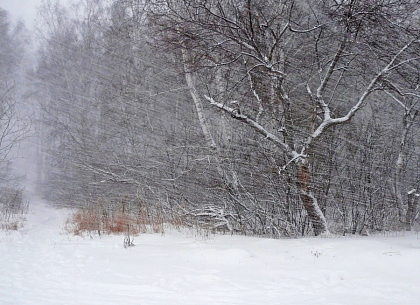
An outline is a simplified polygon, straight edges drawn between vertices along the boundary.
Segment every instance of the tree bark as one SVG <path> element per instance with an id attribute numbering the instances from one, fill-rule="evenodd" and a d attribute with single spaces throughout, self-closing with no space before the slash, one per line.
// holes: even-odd
<path id="1" fill-rule="evenodd" d="M 297 178 L 297 183 L 299 191 L 299 195 L 305 209 L 312 224 L 314 235 L 317 236 L 323 233 L 328 233 L 328 229 L 326 220 L 324 215 L 320 208 L 316 199 L 312 192 L 309 190 L 310 176 L 307 165 L 302 163 L 298 171 Z"/>
<path id="2" fill-rule="evenodd" d="M 409 192 L 408 193 L 408 197 L 407 204 L 408 204 L 406 216 L 406 221 L 405 223 L 406 227 L 406 231 L 411 231 L 415 218 L 417 211 L 417 207 L 419 202 L 420 194 L 416 193 L 416 189 L 415 191 L 414 189 Z"/>
<path id="3" fill-rule="evenodd" d="M 397 203 L 399 214 L 400 221 L 404 222 L 404 216 L 408 216 L 404 208 L 403 192 L 402 188 L 403 182 L 403 176 L 406 159 L 406 143 L 409 132 L 419 112 L 411 107 L 412 108 L 406 108 L 404 105 L 405 111 L 403 122 L 403 129 L 399 147 L 398 157 L 396 162 L 395 169 L 395 186 L 394 184 L 396 199 L 397 197 Z M 407 199 L 410 200 L 410 198 Z"/>
<path id="4" fill-rule="evenodd" d="M 194 80 L 188 64 L 190 60 L 188 53 L 186 49 L 182 49 L 182 53 L 184 66 L 184 71 L 187 84 L 189 90 L 196 109 L 197 115 L 201 129 L 203 133 L 205 140 L 211 151 L 209 155 L 213 157 L 215 161 L 216 168 L 219 175 L 223 178 L 224 176 L 224 172 L 221 166 L 220 161 L 217 155 L 217 146 L 214 140 L 207 123 L 204 113 L 204 109 L 199 95 L 195 86 Z"/>
<path id="5" fill-rule="evenodd" d="M 210 149 L 208 155 L 213 160 L 218 174 L 225 184 L 230 192 L 234 191 L 238 193 L 238 183 L 234 175 L 229 176 L 224 169 L 220 157 L 220 153 L 219 148 L 214 139 L 210 131 L 207 121 L 205 117 L 203 104 L 196 87 L 195 81 L 193 76 L 188 65 L 190 58 L 187 50 L 183 47 L 182 52 L 185 76 L 188 88 L 195 106 L 200 126 L 204 136 L 206 142 Z"/>

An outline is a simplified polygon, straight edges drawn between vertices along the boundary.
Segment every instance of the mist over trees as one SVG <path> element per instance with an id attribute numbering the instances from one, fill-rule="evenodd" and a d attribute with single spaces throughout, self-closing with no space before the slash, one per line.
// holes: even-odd
<path id="1" fill-rule="evenodd" d="M 412 229 L 418 217 L 419 161 L 420 14 L 418 1 L 309 1 L 127 0 L 85 0 L 69 9 L 49 1 L 41 8 L 42 22 L 38 63 L 33 79 L 40 111 L 37 129 L 40 142 L 39 181 L 46 197 L 55 203 L 83 207 L 100 207 L 109 212 L 120 206 L 135 215 L 146 215 L 168 222 L 199 226 L 231 233 L 278 237 L 328 233 L 347 234 L 389 230 Z"/>
<path id="2" fill-rule="evenodd" d="M 20 178 L 12 168 L 12 163 L 20 144 L 27 134 L 30 125 L 29 118 L 22 113 L 25 101 L 23 97 L 24 86 L 23 73 L 23 63 L 25 56 L 25 49 L 27 45 L 27 34 L 24 25 L 20 23 L 15 24 L 11 21 L 7 12 L 0 8 L 0 174 L 0 230 L 17 229 L 23 221 L 22 214 L 26 212 L 28 207 L 25 199 L 23 195 L 23 187 L 20 183 Z"/>
<path id="3" fill-rule="evenodd" d="M 13 148 L 17 145 L 24 135 L 27 125 L 21 118 L 18 107 L 19 99 L 19 87 L 22 82 L 19 78 L 19 73 L 24 54 L 25 40 L 25 32 L 22 24 L 13 25 L 10 20 L 6 11 L 0 9 L 0 167 L 2 172 L 0 183 L 7 182 L 7 174 L 10 160 L 9 156 Z"/>

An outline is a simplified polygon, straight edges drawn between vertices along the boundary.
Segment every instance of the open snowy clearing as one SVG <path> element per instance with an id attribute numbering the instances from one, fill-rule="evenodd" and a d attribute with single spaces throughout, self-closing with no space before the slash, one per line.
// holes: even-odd
<path id="1" fill-rule="evenodd" d="M 128 249 L 123 248 L 123 236 L 85 237 L 70 236 L 64 233 L 64 223 L 69 211 L 50 208 L 40 200 L 33 199 L 25 227 L 19 232 L 0 232 L 0 304 L 101 304 L 303 304 L 399 304 L 420 304 L 420 240 L 418 235 L 410 233 L 403 236 L 381 236 L 362 238 L 312 238 L 285 240 L 275 240 L 235 236 L 218 236 L 205 239 L 195 236 L 186 236 L 175 231 L 168 232 L 164 235 L 141 235 L 134 239 L 136 246 Z"/>

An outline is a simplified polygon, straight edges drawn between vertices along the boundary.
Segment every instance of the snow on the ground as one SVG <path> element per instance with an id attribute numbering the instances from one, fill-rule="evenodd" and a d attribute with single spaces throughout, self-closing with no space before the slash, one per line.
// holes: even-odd
<path id="1" fill-rule="evenodd" d="M 313 238 L 278 240 L 235 236 L 215 236 L 204 238 L 171 231 L 163 235 L 142 235 L 135 238 L 135 247 L 124 249 L 122 236 L 84 237 L 70 236 L 64 232 L 64 223 L 69 211 L 49 208 L 40 200 L 32 200 L 28 221 L 20 232 L 0 232 L 0 304 L 10 305 L 87 304 L 92 305 L 123 304 L 201 305 L 206 304 L 291 304 L 301 305 L 376 304 L 420 305 L 420 237 L 412 233 L 402 236 L 383 236 L 356 238 Z"/>

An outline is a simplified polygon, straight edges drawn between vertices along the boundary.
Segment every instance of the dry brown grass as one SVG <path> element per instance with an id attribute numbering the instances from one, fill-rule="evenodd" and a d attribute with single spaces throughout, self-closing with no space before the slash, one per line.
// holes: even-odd
<path id="1" fill-rule="evenodd" d="M 0 225 L 0 229 L 3 230 L 8 231 L 12 230 L 13 231 L 17 231 L 18 229 L 23 227 L 23 220 L 15 220 L 17 221 L 12 221 L 5 223 L 1 223 Z"/>
<path id="2" fill-rule="evenodd" d="M 91 232 L 96 231 L 101 234 L 101 228 L 100 221 L 96 214 L 93 210 L 89 209 L 81 209 L 73 213 L 71 217 L 67 222 L 67 226 L 68 230 L 73 232 L 76 235 L 80 235 L 84 232 Z"/>
<path id="3" fill-rule="evenodd" d="M 128 232 L 132 235 L 136 235 L 139 233 L 138 226 L 134 217 L 126 213 L 119 212 L 112 216 L 110 222 L 109 220 L 106 224 L 105 231 L 109 234 L 122 234 Z"/>
<path id="4" fill-rule="evenodd" d="M 85 208 L 83 209 L 79 209 L 73 213 L 67 222 L 67 229 L 76 235 L 80 235 L 84 233 L 98 233 L 99 235 L 104 234 L 121 234 L 129 232 L 136 236 L 139 232 L 137 224 L 134 218 L 129 215 L 130 214 L 118 212 L 111 215 L 104 215 L 99 209 Z"/>
<path id="5" fill-rule="evenodd" d="M 182 217 L 174 217 L 169 220 L 165 218 L 162 212 L 140 204 L 136 204 L 128 207 L 123 201 L 114 206 L 108 205 L 99 202 L 94 205 L 78 209 L 71 215 L 67 221 L 66 227 L 67 231 L 76 235 L 82 235 L 85 233 L 92 234 L 92 233 L 100 235 L 105 234 L 125 234 L 133 236 L 143 233 L 164 233 L 165 227 L 168 224 L 176 228 L 180 228 L 183 224 Z"/>

